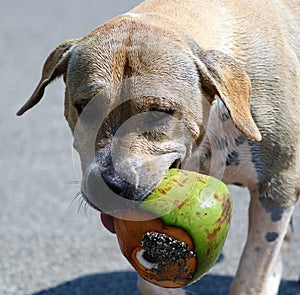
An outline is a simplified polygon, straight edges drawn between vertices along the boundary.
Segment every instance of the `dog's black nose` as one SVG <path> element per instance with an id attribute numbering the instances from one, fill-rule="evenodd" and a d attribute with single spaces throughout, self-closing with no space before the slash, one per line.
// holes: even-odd
<path id="1" fill-rule="evenodd" d="M 114 168 L 109 168 L 102 172 L 101 175 L 103 179 L 106 184 L 112 191 L 118 195 L 127 199 L 132 199 L 134 195 L 134 190 L 133 185 L 124 180 L 115 170 Z"/>
<path id="2" fill-rule="evenodd" d="M 92 170 L 91 168 L 89 172 L 86 176 L 86 193 L 85 195 L 91 205 L 102 211 L 106 212 L 110 212 L 116 210 L 126 209 L 134 207 L 138 205 L 145 195 L 144 189 L 137 188 L 132 184 L 123 179 L 115 170 L 112 166 L 104 170 L 102 170 L 95 166 Z"/>

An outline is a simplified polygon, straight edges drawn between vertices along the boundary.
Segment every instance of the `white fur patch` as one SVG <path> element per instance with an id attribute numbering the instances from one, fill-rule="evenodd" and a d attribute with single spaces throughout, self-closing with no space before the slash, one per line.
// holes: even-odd
<path id="1" fill-rule="evenodd" d="M 221 99 L 216 96 L 216 98 L 212 105 L 210 112 L 205 136 L 200 146 L 200 153 L 204 158 L 207 153 L 211 155 L 210 159 L 206 159 L 204 165 L 209 171 L 204 171 L 208 174 L 220 179 L 229 184 L 232 183 L 239 183 L 249 187 L 257 183 L 257 174 L 252 159 L 251 148 L 248 143 L 248 141 L 234 125 L 231 119 L 227 109 Z"/>

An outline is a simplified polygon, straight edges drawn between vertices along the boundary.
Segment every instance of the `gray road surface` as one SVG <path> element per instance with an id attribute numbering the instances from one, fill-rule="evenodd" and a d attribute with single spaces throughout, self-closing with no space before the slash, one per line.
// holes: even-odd
<path id="1" fill-rule="evenodd" d="M 100 224 L 98 214 L 93 210 L 80 205 L 80 199 L 75 198 L 79 188 L 73 166 L 71 134 L 63 117 L 63 84 L 60 80 L 48 87 L 44 100 L 30 112 L 20 119 L 15 116 L 15 112 L 31 93 L 40 77 L 41 66 L 49 53 L 57 44 L 67 39 L 83 36 L 95 27 L 114 16 L 127 10 L 140 1 L 77 0 L 69 1 L 53 0 L 49 1 L 29 0 L 0 0 L 0 37 L 1 95 L 0 156 L 1 170 L 0 185 L 1 189 L 0 210 L 0 294 L 38 294 L 49 295 L 54 294 L 131 295 L 138 294 L 135 288 L 135 273 L 119 252 L 115 236 L 107 232 Z M 214 295 L 226 294 L 237 264 L 245 239 L 247 223 L 247 208 L 248 196 L 245 190 L 236 190 L 233 225 L 224 249 L 224 259 L 201 281 L 189 288 L 199 294 Z M 297 282 L 300 269 L 299 229 L 300 223 L 299 214 L 294 221 L 296 230 L 292 250 L 286 265 L 280 295 L 293 295 L 300 294 L 300 288 Z"/>

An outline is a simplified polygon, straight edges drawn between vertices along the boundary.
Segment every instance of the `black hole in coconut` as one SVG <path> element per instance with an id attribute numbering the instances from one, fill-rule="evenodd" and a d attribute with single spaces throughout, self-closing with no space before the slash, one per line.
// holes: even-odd
<path id="1" fill-rule="evenodd" d="M 185 260 L 190 258 L 194 256 L 194 253 L 189 248 L 187 244 L 174 238 L 162 233 L 151 231 L 144 234 L 141 240 L 141 246 L 145 251 L 143 254 L 143 258 L 152 263 L 158 263 L 160 264 L 174 262 L 172 263 L 177 263 L 181 259 Z"/>

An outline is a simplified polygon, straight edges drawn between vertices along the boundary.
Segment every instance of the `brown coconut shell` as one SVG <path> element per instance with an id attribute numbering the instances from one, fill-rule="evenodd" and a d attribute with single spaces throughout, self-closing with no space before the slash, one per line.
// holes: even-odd
<path id="1" fill-rule="evenodd" d="M 121 212 L 114 219 L 114 224 L 120 248 L 123 254 L 136 270 L 142 278 L 159 286 L 171 288 L 178 288 L 186 285 L 190 283 L 197 268 L 197 261 L 196 256 L 191 254 L 194 249 L 193 242 L 189 234 L 181 228 L 174 226 L 165 226 L 159 218 L 155 218 L 152 214 L 135 210 L 129 210 L 131 211 Z M 142 246 L 142 242 L 144 235 L 154 235 L 158 236 L 159 245 L 154 243 L 152 248 L 163 246 L 161 244 L 168 240 L 172 242 L 171 245 L 166 245 L 166 249 L 172 250 L 166 250 L 167 254 L 160 257 L 156 257 L 156 261 L 150 260 L 150 264 L 145 263 L 141 263 L 141 260 L 148 262 L 150 257 L 145 256 L 145 250 Z M 181 248 L 181 245 L 184 245 L 184 252 Z M 177 252 L 176 245 L 180 245 Z M 188 248 L 189 255 L 186 254 Z"/>

